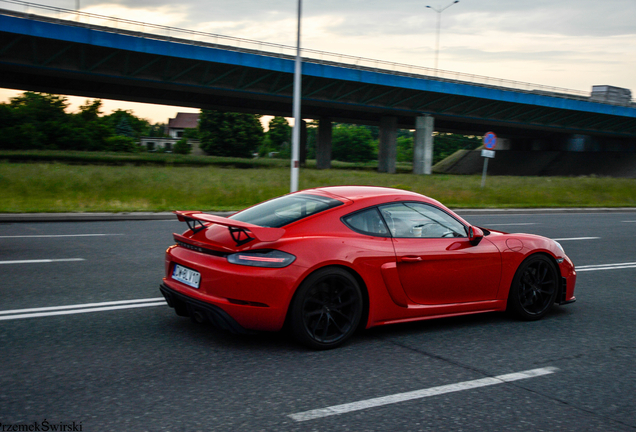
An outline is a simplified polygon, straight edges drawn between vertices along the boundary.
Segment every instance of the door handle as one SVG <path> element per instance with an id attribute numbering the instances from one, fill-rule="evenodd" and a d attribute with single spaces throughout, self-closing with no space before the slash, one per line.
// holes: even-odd
<path id="1" fill-rule="evenodd" d="M 408 263 L 413 262 L 417 262 L 422 261 L 422 258 L 419 256 L 403 256 L 405 257 L 401 257 L 401 261 L 404 262 Z"/>

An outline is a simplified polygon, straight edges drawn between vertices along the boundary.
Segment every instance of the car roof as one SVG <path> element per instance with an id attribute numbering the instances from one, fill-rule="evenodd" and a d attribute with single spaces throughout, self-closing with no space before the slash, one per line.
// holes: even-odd
<path id="1" fill-rule="evenodd" d="M 369 186 L 329 186 L 302 191 L 306 193 L 316 192 L 347 199 L 353 201 L 358 201 L 375 198 L 386 197 L 390 196 L 395 198 L 404 199 L 414 199 L 435 202 L 435 201 L 423 195 L 416 193 L 399 189 L 383 187 Z"/>

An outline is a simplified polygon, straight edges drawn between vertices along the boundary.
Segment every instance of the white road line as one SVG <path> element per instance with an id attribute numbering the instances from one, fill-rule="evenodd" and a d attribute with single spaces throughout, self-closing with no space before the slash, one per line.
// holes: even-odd
<path id="1" fill-rule="evenodd" d="M 66 259 L 50 259 L 28 260 L 20 260 L 4 261 L 0 261 L 0 265 L 5 264 L 31 264 L 42 263 L 65 262 L 70 262 L 83 261 L 86 259 L 80 258 L 68 258 Z"/>
<path id="2" fill-rule="evenodd" d="M 143 299 L 124 301 L 107 302 L 65 306 L 39 308 L 1 311 L 0 321 L 7 320 L 11 320 L 40 317 L 64 315 L 76 314 L 126 309 L 147 307 L 160 306 L 165 306 L 167 302 L 162 298 L 150 298 L 148 299 Z M 100 305 L 102 307 L 94 307 Z"/>
<path id="3" fill-rule="evenodd" d="M 636 220 L 628 220 L 626 221 L 621 221 L 624 223 L 636 223 Z"/>
<path id="4" fill-rule="evenodd" d="M 559 241 L 568 241 L 587 240 L 591 240 L 600 239 L 600 237 L 576 237 L 574 238 L 555 238 L 552 240 Z"/>
<path id="5" fill-rule="evenodd" d="M 83 237 L 106 236 L 121 236 L 125 234 L 69 234 L 67 235 L 24 235 L 4 236 L 0 236 L 0 238 L 50 238 L 71 237 Z"/>
<path id="6" fill-rule="evenodd" d="M 598 265 L 576 266 L 576 271 L 579 272 L 591 271 L 610 270 L 621 269 L 636 268 L 636 262 L 630 262 L 628 263 L 619 263 Z"/>
<path id="7" fill-rule="evenodd" d="M 533 225 L 537 225 L 540 223 L 491 223 L 493 224 L 488 224 L 489 227 L 491 225 L 496 226 L 518 226 Z"/>
<path id="8" fill-rule="evenodd" d="M 0 315 L 10 314 L 40 312 L 57 310 L 76 309 L 104 306 L 109 306 L 125 304 L 143 303 L 152 302 L 163 301 L 164 297 L 156 297 L 154 298 L 150 298 L 130 300 L 113 301 L 105 302 L 81 304 L 58 306 L 23 309 L 0 311 Z"/>
<path id="9" fill-rule="evenodd" d="M 298 422 L 305 421 L 336 415 L 397 403 L 444 394 L 499 384 L 551 374 L 559 370 L 557 367 L 547 367 L 514 373 L 442 386 L 402 393 L 371 399 L 303 412 L 287 415 Z"/>

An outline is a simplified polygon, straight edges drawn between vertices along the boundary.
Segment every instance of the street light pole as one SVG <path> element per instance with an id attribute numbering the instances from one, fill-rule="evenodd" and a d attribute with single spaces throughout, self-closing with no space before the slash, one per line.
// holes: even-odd
<path id="1" fill-rule="evenodd" d="M 441 18 L 441 13 L 448 8 L 454 4 L 459 3 L 459 0 L 455 0 L 443 8 L 437 8 L 427 5 L 426 8 L 429 8 L 437 12 L 438 16 L 437 20 L 436 39 L 436 45 L 435 64 L 434 68 L 437 70 L 438 69 L 439 49 L 440 38 Z"/>
<path id="2" fill-rule="evenodd" d="M 296 55 L 293 88 L 293 108 L 294 124 L 292 136 L 291 174 L 290 188 L 290 192 L 294 192 L 298 190 L 299 165 L 300 153 L 300 132 L 302 119 L 301 118 L 301 56 L 300 45 L 301 47 L 301 10 L 302 0 L 298 0 L 297 36 L 297 51 Z"/>

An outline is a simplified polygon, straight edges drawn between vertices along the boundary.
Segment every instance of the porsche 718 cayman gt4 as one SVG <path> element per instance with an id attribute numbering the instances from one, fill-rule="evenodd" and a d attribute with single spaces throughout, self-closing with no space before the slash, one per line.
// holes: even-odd
<path id="1" fill-rule="evenodd" d="M 536 235 L 506 233 L 473 226 L 437 201 L 416 193 L 388 188 L 353 186 L 338 186 L 304 190 L 264 202 L 226 218 L 195 211 L 176 211 L 178 219 L 187 222 L 189 229 L 182 234 L 173 234 L 176 244 L 167 249 L 161 291 L 176 313 L 238 333 L 281 330 L 286 323 L 299 341 L 316 349 L 334 348 L 347 340 L 357 328 L 490 311 L 510 311 L 522 319 L 535 320 L 545 315 L 554 304 L 574 303 L 575 267 L 556 241 Z"/>

